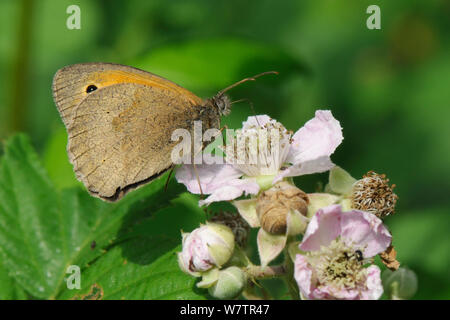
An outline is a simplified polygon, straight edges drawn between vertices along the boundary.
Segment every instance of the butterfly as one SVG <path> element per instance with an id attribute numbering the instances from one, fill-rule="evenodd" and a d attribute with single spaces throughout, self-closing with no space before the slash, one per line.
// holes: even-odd
<path id="1" fill-rule="evenodd" d="M 185 129 L 193 133 L 194 121 L 202 121 L 203 130 L 211 128 L 219 129 L 221 116 L 229 114 L 232 102 L 225 92 L 237 85 L 263 75 L 277 72 L 269 71 L 240 81 L 222 90 L 212 98 L 202 99 L 186 89 L 158 75 L 128 66 L 109 63 L 83 63 L 64 67 L 55 73 L 52 84 L 53 98 L 68 134 L 67 152 L 77 177 L 85 186 L 91 195 L 109 201 L 119 200 L 128 192 L 154 180 L 174 166 L 171 156 L 171 151 L 178 142 L 171 139 L 174 129 Z"/>

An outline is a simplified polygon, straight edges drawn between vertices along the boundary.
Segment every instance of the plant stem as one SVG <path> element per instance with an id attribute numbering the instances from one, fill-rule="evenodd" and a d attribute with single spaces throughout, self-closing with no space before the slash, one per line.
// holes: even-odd
<path id="1" fill-rule="evenodd" d="M 294 265 L 290 257 L 288 250 L 287 251 L 288 246 L 287 245 L 284 251 L 285 263 L 284 263 L 286 270 L 285 276 L 284 277 L 289 293 L 294 301 L 299 299 L 299 293 L 297 285 L 294 280 Z"/>

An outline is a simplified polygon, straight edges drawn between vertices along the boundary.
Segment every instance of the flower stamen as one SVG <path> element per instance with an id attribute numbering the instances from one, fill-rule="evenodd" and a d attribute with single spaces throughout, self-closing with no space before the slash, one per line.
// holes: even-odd
<path id="1" fill-rule="evenodd" d="M 308 258 L 311 264 L 315 265 L 317 271 L 316 275 L 319 285 L 333 286 L 335 289 L 340 290 L 356 289 L 364 287 L 367 275 L 366 269 L 363 267 L 368 261 L 362 257 L 362 252 L 347 245 L 340 239 L 334 239 L 328 247 L 323 246 L 317 251 L 310 252 Z"/>

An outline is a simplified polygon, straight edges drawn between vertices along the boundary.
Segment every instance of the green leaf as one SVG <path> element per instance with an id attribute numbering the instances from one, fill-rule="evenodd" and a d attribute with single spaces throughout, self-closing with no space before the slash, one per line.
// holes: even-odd
<path id="1" fill-rule="evenodd" d="M 171 201 L 171 205 L 163 208 L 154 214 L 149 218 L 144 220 L 140 223 L 137 223 L 127 228 L 128 233 L 124 237 L 128 238 L 136 236 L 147 235 L 157 236 L 158 235 L 172 238 L 181 239 L 181 231 L 185 232 L 189 232 L 197 228 L 200 224 L 205 222 L 206 215 L 203 209 L 198 206 L 198 196 L 188 193 L 184 193 L 179 197 Z M 123 239 L 122 237 L 119 241 Z"/>
<path id="2" fill-rule="evenodd" d="M 112 248 L 103 256 L 97 260 L 89 267 L 81 272 L 81 289 L 65 290 L 59 299 L 89 299 L 93 296 L 99 299 L 204 299 L 203 292 L 195 287 L 196 278 L 183 273 L 178 265 L 176 252 L 181 250 L 179 246 L 175 247 L 180 241 L 162 237 L 142 237 L 132 239 Z"/>
<path id="3" fill-rule="evenodd" d="M 55 189 L 25 136 L 19 135 L 12 138 L 6 143 L 5 152 L 0 165 L 0 254 L 5 267 L 10 271 L 12 277 L 31 295 L 38 298 L 55 298 L 64 285 L 65 272 L 68 266 L 75 264 L 82 267 L 103 253 L 102 249 L 108 247 L 117 239 L 126 239 L 132 226 L 149 217 L 152 213 L 169 204 L 170 200 L 185 189 L 176 183 L 169 183 L 168 191 L 164 190 L 165 178 L 159 179 L 146 186 L 132 192 L 117 203 L 107 203 L 88 195 L 86 191 L 75 188 L 59 192 Z M 91 246 L 95 240 L 96 246 Z"/>
<path id="4" fill-rule="evenodd" d="M 62 218 L 62 212 L 58 211 L 56 206 L 57 198 L 47 176 L 38 162 L 36 154 L 32 151 L 25 136 L 16 136 L 7 142 L 4 157 L 1 162 L 0 173 L 0 249 L 4 258 L 4 264 L 10 270 L 14 270 L 13 277 L 35 297 L 45 297 L 50 296 L 57 283 L 56 274 L 61 272 L 63 265 L 61 257 L 64 252 L 63 244 L 60 240 L 63 232 L 61 225 Z"/>
<path id="5" fill-rule="evenodd" d="M 23 290 L 16 282 L 11 276 L 10 278 L 8 271 L 0 260 L 0 300 L 26 299 L 27 297 Z"/>

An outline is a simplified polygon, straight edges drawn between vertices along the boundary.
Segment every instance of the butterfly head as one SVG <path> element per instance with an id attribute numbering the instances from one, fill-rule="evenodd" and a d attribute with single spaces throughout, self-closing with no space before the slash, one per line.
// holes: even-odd
<path id="1" fill-rule="evenodd" d="M 258 77 L 269 74 L 279 74 L 275 71 L 267 71 L 269 72 L 264 72 L 248 78 L 243 79 L 233 84 L 218 92 L 214 97 L 209 100 L 212 105 L 217 108 L 220 115 L 228 115 L 231 110 L 231 105 L 232 103 L 229 97 L 225 95 L 226 92 L 235 87 L 245 82 L 250 81 L 255 81 Z M 237 102 L 239 101 L 234 101 Z"/>
<path id="2" fill-rule="evenodd" d="M 217 95 L 210 99 L 211 104 L 215 107 L 221 116 L 226 115 L 228 115 L 231 111 L 231 103 L 232 105 L 230 98 L 226 95 L 222 93 L 217 94 Z"/>

